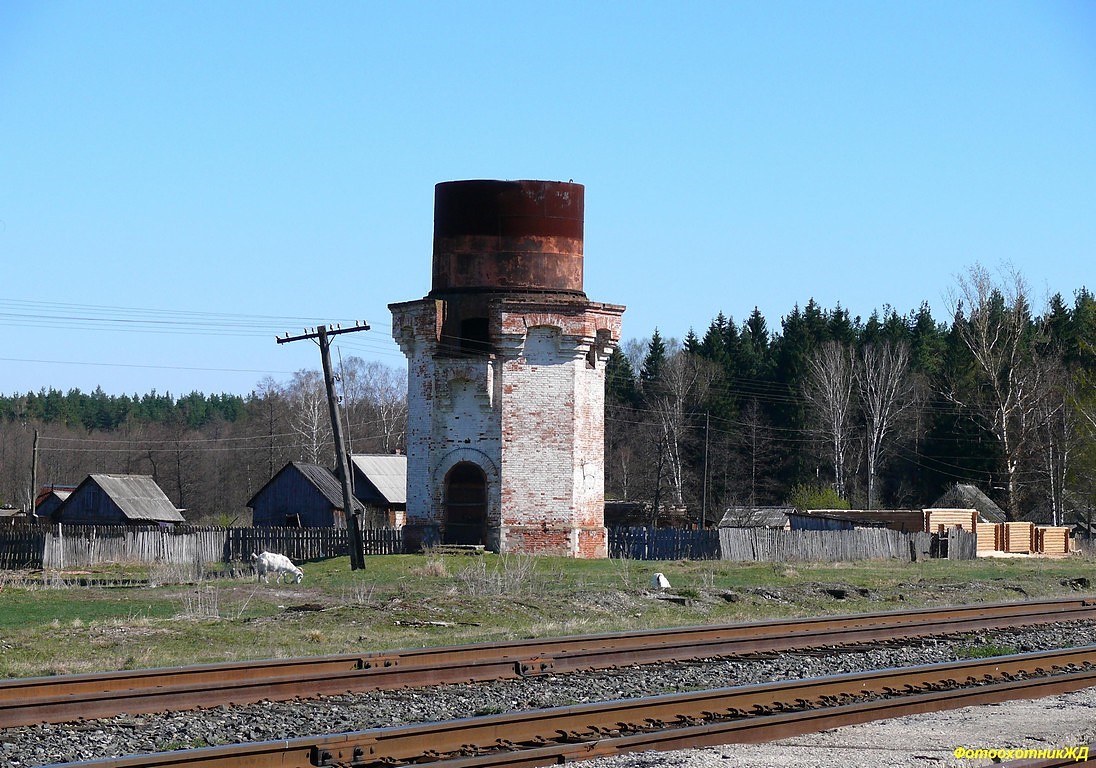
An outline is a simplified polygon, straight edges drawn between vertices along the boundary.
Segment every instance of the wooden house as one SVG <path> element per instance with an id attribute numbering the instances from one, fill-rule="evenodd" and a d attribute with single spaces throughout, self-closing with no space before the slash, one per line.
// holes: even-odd
<path id="1" fill-rule="evenodd" d="M 857 510 L 805 510 L 801 512 L 795 511 L 788 514 L 789 529 L 795 531 L 831 531 L 852 530 L 860 528 L 889 528 L 888 522 L 868 515 L 856 515 Z M 845 514 L 850 512 L 854 514 Z"/>
<path id="2" fill-rule="evenodd" d="M 61 506 L 77 487 L 69 485 L 61 486 L 52 485 L 40 489 L 35 501 L 35 512 L 39 520 L 47 522 L 56 522 L 58 512 Z"/>
<path id="3" fill-rule="evenodd" d="M 365 506 L 367 523 L 376 526 L 402 526 L 406 521 L 407 493 L 407 456 L 400 454 L 356 454 L 351 456 L 353 496 Z"/>
<path id="4" fill-rule="evenodd" d="M 687 507 L 680 507 L 664 504 L 659 504 L 659 512 L 655 516 L 653 504 L 648 501 L 630 501 L 606 499 L 603 504 L 603 519 L 606 529 L 647 527 L 684 529 L 693 527 L 696 523 L 690 518 Z"/>
<path id="5" fill-rule="evenodd" d="M 979 518 L 979 522 L 1002 523 L 1007 520 L 1007 514 L 983 492 L 974 485 L 966 484 L 956 484 L 932 504 L 930 508 L 952 508 L 973 509 L 977 511 Z"/>
<path id="6" fill-rule="evenodd" d="M 727 508 L 718 524 L 719 528 L 761 528 L 789 530 L 791 526 L 789 516 L 796 513 L 796 509 L 792 507 L 760 507 L 740 506 Z"/>
<path id="7" fill-rule="evenodd" d="M 292 461 L 287 464 L 245 504 L 252 510 L 254 527 L 284 527 L 319 528 L 328 527 L 345 528 L 347 519 L 341 482 L 329 469 L 318 465 Z M 355 511 L 362 512 L 365 508 L 355 500 Z"/>
<path id="8" fill-rule="evenodd" d="M 150 476 L 117 474 L 92 474 L 77 486 L 54 513 L 54 518 L 57 522 L 74 525 L 172 525 L 186 522 L 185 518 Z"/>

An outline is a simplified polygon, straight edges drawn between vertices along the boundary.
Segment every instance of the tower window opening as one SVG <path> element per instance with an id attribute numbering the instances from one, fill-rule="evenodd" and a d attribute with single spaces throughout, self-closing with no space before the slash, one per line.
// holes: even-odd
<path id="1" fill-rule="evenodd" d="M 492 351 L 487 317 L 474 317 L 461 320 L 460 331 L 459 350 L 464 353 L 483 353 Z"/>

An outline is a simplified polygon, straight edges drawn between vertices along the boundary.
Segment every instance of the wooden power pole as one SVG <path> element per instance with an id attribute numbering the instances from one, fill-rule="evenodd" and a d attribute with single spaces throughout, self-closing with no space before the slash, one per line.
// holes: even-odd
<path id="1" fill-rule="evenodd" d="M 32 518 L 37 516 L 35 504 L 38 493 L 38 462 L 39 440 L 39 431 L 35 427 L 33 435 L 30 496 L 29 507 L 26 511 L 27 516 Z"/>
<path id="2" fill-rule="evenodd" d="M 324 325 L 296 336 L 275 337 L 278 344 L 307 339 L 316 339 L 320 347 L 323 371 L 335 446 L 337 468 L 341 475 L 344 509 L 347 518 L 351 568 L 355 570 L 364 568 L 364 557 L 359 516 L 354 504 L 350 463 L 346 452 L 331 364 L 329 337 L 339 334 L 370 330 L 368 323 L 356 323 L 354 327 L 343 329 L 338 326 L 330 330 Z"/>

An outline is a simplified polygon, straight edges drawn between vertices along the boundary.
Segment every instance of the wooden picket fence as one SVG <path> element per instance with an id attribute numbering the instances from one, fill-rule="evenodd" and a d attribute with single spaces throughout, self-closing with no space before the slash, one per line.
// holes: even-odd
<path id="1" fill-rule="evenodd" d="M 346 555 L 349 551 L 346 529 L 177 527 L 168 529 L 115 526 L 52 526 L 0 527 L 0 569 L 38 568 L 53 569 L 87 567 L 103 563 L 158 563 L 190 565 L 217 562 L 249 562 L 253 552 L 277 551 L 299 562 Z M 898 532 L 885 529 L 857 529 L 849 531 L 792 531 L 746 528 L 703 530 L 640 528 L 616 528 L 608 530 L 609 557 L 639 560 L 716 559 L 751 562 L 810 561 L 826 562 L 881 559 L 918 560 L 933 557 L 972 559 L 976 556 L 977 536 L 956 528 L 940 534 Z M 406 551 L 403 528 L 369 528 L 361 530 L 365 555 L 399 554 Z"/>
<path id="2" fill-rule="evenodd" d="M 217 562 L 249 562 L 252 554 L 267 550 L 281 553 L 298 562 L 345 555 L 349 552 L 347 530 L 341 529 L 179 527 L 171 529 L 138 528 L 127 526 L 54 526 L 24 526 L 0 529 L 0 569 L 35 568 L 53 569 L 86 567 L 104 563 L 144 563 L 195 564 Z M 403 553 L 404 549 L 402 528 L 383 528 L 362 530 L 363 548 L 366 555 Z"/>
<path id="3" fill-rule="evenodd" d="M 609 556 L 613 558 L 640 560 L 668 560 L 685 559 L 696 560 L 720 558 L 720 542 L 718 533 L 712 529 L 700 530 L 665 528 L 634 527 L 630 528 L 614 528 L 609 530 L 608 544 Z"/>
<path id="4" fill-rule="evenodd" d="M 880 528 L 862 528 L 838 531 L 795 531 L 758 528 L 728 528 L 721 528 L 719 534 L 722 559 L 743 562 L 784 562 L 788 561 L 829 562 L 896 559 L 910 561 L 939 557 L 954 559 L 975 559 L 977 536 L 957 528 L 941 534 L 906 533 Z"/>
<path id="5" fill-rule="evenodd" d="M 10 570 L 41 567 L 46 538 L 46 529 L 40 526 L 22 526 L 0 526 L 0 569 Z"/>

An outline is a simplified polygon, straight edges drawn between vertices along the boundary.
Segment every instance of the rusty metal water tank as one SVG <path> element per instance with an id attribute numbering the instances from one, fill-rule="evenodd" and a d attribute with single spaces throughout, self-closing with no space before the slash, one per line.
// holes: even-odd
<path id="1" fill-rule="evenodd" d="M 432 283 L 431 296 L 467 292 L 547 292 L 583 295 L 584 186 L 569 182 L 537 181 L 463 180 L 438 183 L 435 188 L 435 204 Z"/>

